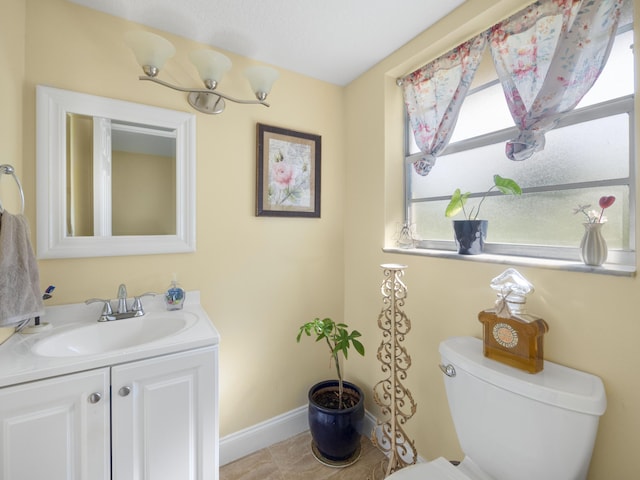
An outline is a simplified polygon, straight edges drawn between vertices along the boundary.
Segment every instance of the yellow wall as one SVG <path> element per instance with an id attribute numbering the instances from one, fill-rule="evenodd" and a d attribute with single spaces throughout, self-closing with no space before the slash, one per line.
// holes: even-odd
<path id="1" fill-rule="evenodd" d="M 307 385 L 329 375 L 323 350 L 295 343 L 296 326 L 318 314 L 344 319 L 363 332 L 368 356 L 350 358 L 346 376 L 369 389 L 383 376 L 374 354 L 380 339 L 375 320 L 380 310 L 381 263 L 396 262 L 408 264 L 405 280 L 410 290 L 405 309 L 414 326 L 406 342 L 413 359 L 407 382 L 418 403 L 418 411 L 406 427 L 423 457 L 461 457 L 447 408 L 438 362 L 437 343 L 452 335 L 481 335 L 476 313 L 494 302 L 487 282 L 508 266 L 386 254 L 380 250 L 402 215 L 402 114 L 400 93 L 393 80 L 527 4 L 525 0 L 468 0 L 461 8 L 343 89 L 283 70 L 271 96 L 272 108 L 231 105 L 221 117 L 198 114 L 197 252 L 192 254 L 40 261 L 42 285 L 56 284 L 54 303 L 78 302 L 93 296 L 114 297 L 118 283 L 125 282 L 132 293 L 164 289 L 174 271 L 185 288 L 201 290 L 204 306 L 221 332 L 221 435 L 229 434 L 305 404 Z M 58 0 L 8 0 L 0 20 L 0 159 L 14 162 L 26 188 L 27 213 L 35 233 L 35 84 L 41 84 L 188 111 L 183 95 L 137 80 L 138 67 L 122 40 L 123 32 L 140 26 Z M 635 342 L 640 334 L 638 284 L 636 279 L 528 268 L 518 269 L 537 286 L 529 309 L 545 318 L 552 328 L 546 338 L 546 358 L 602 376 L 610 403 L 601 423 L 589 480 L 635 479 L 640 471 L 640 460 L 634 451 L 640 443 L 640 387 L 635 380 L 640 354 Z M 259 122 L 319 134 L 323 140 L 322 219 L 258 218 L 254 216 L 255 124 Z M 185 56 L 197 44 L 165 33 L 179 51 L 162 73 L 163 78 L 185 85 L 198 85 L 197 75 Z M 244 96 L 248 90 L 238 73 L 250 60 L 232 55 L 235 67 L 224 83 L 232 95 Z M 0 188 L 3 200 L 12 187 L 3 179 Z M 370 397 L 367 408 L 376 411 Z"/>
<path id="2" fill-rule="evenodd" d="M 73 236 L 94 236 L 94 219 L 93 214 L 94 206 L 93 183 L 93 118 L 85 115 L 72 114 L 67 116 L 67 159 L 67 166 L 66 179 L 68 188 L 66 190 L 67 233 Z"/>
<path id="3" fill-rule="evenodd" d="M 402 221 L 402 125 L 401 94 L 394 82 L 395 77 L 410 71 L 526 5 L 527 0 L 479 1 L 470 0 L 445 19 L 398 51 L 347 87 L 345 100 L 347 116 L 347 175 L 345 261 L 345 318 L 361 328 L 369 350 L 367 360 L 350 359 L 350 370 L 358 383 L 370 386 L 385 377 L 375 359 L 375 350 L 381 338 L 375 322 L 382 306 L 379 288 L 382 278 L 381 263 L 400 263 L 408 265 L 404 279 L 409 289 L 405 310 L 412 323 L 412 329 L 405 343 L 412 357 L 412 365 L 406 382 L 418 404 L 418 410 L 406 427 L 420 454 L 429 459 L 440 456 L 462 459 L 448 410 L 441 374 L 437 366 L 439 341 L 457 335 L 481 336 L 481 325 L 477 319 L 477 312 L 492 306 L 495 299 L 488 282 L 510 266 L 403 255 L 386 254 L 380 251 L 386 240 L 389 246 L 397 223 Z M 636 453 L 640 442 L 640 384 L 636 381 L 640 358 L 637 342 L 640 337 L 640 301 L 638 279 L 517 267 L 537 288 L 529 303 L 529 311 L 545 318 L 551 327 L 545 341 L 546 359 L 599 375 L 605 382 L 609 407 L 601 420 L 589 480 L 640 478 L 640 459 Z M 377 411 L 370 398 L 366 407 Z"/>
<path id="4" fill-rule="evenodd" d="M 79 302 L 92 297 L 114 298 L 119 283 L 126 283 L 130 294 L 166 289 L 174 271 L 185 290 L 200 289 L 203 305 L 220 332 L 221 435 L 229 434 L 305 404 L 307 385 L 328 373 L 324 352 L 295 343 L 298 325 L 320 314 L 341 319 L 343 304 L 343 211 L 345 184 L 343 89 L 283 70 L 270 96 L 272 108 L 229 104 L 225 113 L 216 117 L 197 113 L 197 253 L 187 254 L 39 261 L 42 287 L 52 284 L 57 286 L 51 304 Z M 144 27 L 60 0 L 10 0 L 9 8 L 3 4 L 0 52 L 2 87 L 0 91 L 0 158 L 11 157 L 24 182 L 28 217 L 35 236 L 35 86 L 39 84 L 191 112 L 184 94 L 137 80 L 141 71 L 122 37 L 127 30 Z M 255 131 L 257 122 L 322 135 L 322 215 L 321 219 L 255 217 Z M 161 75 L 164 79 L 183 85 L 200 86 L 197 72 L 187 59 L 188 52 L 201 45 L 166 33 L 178 50 Z M 252 97 L 251 89 L 241 73 L 251 60 L 229 54 L 235 66 L 221 84 L 222 91 L 236 97 Z"/>
<path id="5" fill-rule="evenodd" d="M 23 128 L 23 108 L 25 49 L 25 12 L 22 0 L 7 0 L 2 7 L 3 12 L 0 16 L 0 106 L 0 164 L 12 164 L 16 169 L 16 174 L 22 177 L 23 173 L 20 166 L 23 150 L 22 138 Z M 14 180 L 9 176 L 1 175 L 0 180 L 0 199 L 4 207 L 9 211 L 17 211 L 20 207 L 19 195 Z"/>
<path id="6" fill-rule="evenodd" d="M 175 156 L 166 156 L 124 151 L 112 151 L 112 188 L 117 194 L 112 197 L 113 214 L 112 219 L 112 235 L 176 235 L 176 186 L 175 177 L 176 165 Z"/>

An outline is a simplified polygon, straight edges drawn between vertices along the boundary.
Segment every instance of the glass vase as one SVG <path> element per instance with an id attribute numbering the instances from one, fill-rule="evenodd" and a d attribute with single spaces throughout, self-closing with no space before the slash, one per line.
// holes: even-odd
<path id="1" fill-rule="evenodd" d="M 601 230 L 604 224 L 602 223 L 584 223 L 585 232 L 580 245 L 581 256 L 584 263 L 591 266 L 600 266 L 606 261 L 608 253 L 608 248 Z"/>

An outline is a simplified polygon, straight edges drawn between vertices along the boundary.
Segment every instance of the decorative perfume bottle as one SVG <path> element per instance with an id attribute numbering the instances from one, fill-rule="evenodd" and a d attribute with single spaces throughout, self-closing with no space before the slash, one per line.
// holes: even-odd
<path id="1" fill-rule="evenodd" d="M 478 318 L 483 325 L 484 356 L 531 373 L 536 373 L 543 370 L 544 357 L 543 346 L 543 336 L 548 330 L 548 325 L 544 320 L 525 312 L 526 296 L 534 291 L 534 287 L 518 272 L 514 269 L 508 269 L 500 275 L 492 280 L 491 287 L 497 294 L 496 308 L 485 310 L 479 313 Z"/>
<path id="2" fill-rule="evenodd" d="M 170 285 L 165 294 L 164 298 L 167 310 L 179 310 L 183 308 L 183 304 L 185 299 L 185 292 L 180 286 L 177 281 L 175 273 Z"/>

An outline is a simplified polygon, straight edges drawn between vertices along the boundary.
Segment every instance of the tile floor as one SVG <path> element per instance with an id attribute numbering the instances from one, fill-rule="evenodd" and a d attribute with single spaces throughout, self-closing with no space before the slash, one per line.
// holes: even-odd
<path id="1" fill-rule="evenodd" d="M 362 437 L 362 449 L 360 459 L 354 464 L 345 468 L 334 468 L 326 466 L 317 461 L 311 452 L 311 438 L 309 432 L 305 432 L 287 440 L 254 453 L 220 468 L 220 480 L 352 480 L 372 480 L 379 477 L 385 457 L 366 437 Z"/>

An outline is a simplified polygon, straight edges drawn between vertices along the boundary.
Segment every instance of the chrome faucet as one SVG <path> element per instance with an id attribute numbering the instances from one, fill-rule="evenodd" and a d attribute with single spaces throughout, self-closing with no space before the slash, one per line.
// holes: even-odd
<path id="1" fill-rule="evenodd" d="M 102 302 L 104 306 L 98 321 L 101 322 L 118 320 L 142 316 L 145 314 L 142 303 L 141 298 L 147 296 L 154 296 L 157 294 L 153 292 L 148 292 L 138 296 L 135 296 L 130 309 L 127 305 L 127 290 L 126 285 L 122 284 L 118 287 L 117 298 L 117 304 L 116 311 L 114 314 L 110 299 L 104 299 L 94 298 L 86 300 L 84 304 L 89 304 L 97 302 Z"/>
<path id="2" fill-rule="evenodd" d="M 120 314 L 127 313 L 128 309 L 126 301 L 127 299 L 127 290 L 125 284 L 120 284 L 118 290 L 117 296 L 118 302 L 116 313 Z"/>

